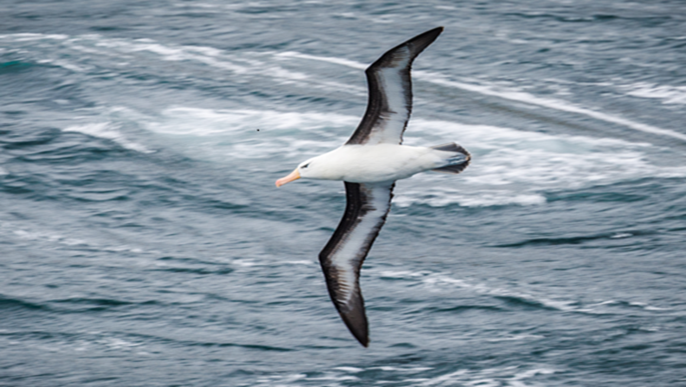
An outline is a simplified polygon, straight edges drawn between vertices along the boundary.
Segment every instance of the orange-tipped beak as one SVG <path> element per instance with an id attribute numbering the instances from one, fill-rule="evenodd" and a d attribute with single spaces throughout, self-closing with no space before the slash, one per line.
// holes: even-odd
<path id="1" fill-rule="evenodd" d="M 276 187 L 279 187 L 285 184 L 298 179 L 301 177 L 297 168 L 295 170 L 288 175 L 276 181 Z"/>

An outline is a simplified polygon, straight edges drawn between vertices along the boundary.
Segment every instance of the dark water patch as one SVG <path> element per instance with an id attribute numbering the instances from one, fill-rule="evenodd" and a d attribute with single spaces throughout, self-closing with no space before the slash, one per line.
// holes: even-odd
<path id="1" fill-rule="evenodd" d="M 32 310 L 46 311 L 50 309 L 48 306 L 40 303 L 29 302 L 21 299 L 15 298 L 9 298 L 5 296 L 0 295 L 0 310 L 11 311 L 19 309 Z"/>
<path id="2" fill-rule="evenodd" d="M 24 152 L 13 160 L 13 162 L 21 162 L 42 164 L 47 165 L 52 164 L 75 165 L 86 163 L 90 163 L 107 159 L 131 156 L 132 151 L 120 146 L 115 142 L 102 139 L 98 139 L 93 142 L 84 144 L 62 146 L 56 147 L 55 151 L 47 151 L 42 154 L 31 152 Z"/>
<path id="3" fill-rule="evenodd" d="M 216 347 L 220 348 L 229 347 L 235 347 L 248 349 L 260 351 L 279 352 L 292 352 L 296 349 L 280 347 L 264 345 L 248 344 L 224 343 L 196 343 L 190 345 L 198 345 L 204 347 Z"/>
<path id="4" fill-rule="evenodd" d="M 50 128 L 52 129 L 34 130 L 14 130 L 10 133 L 0 138 L 0 144 L 2 144 L 4 149 L 8 151 L 19 150 L 49 144 L 58 138 L 61 132 L 59 130 Z"/>
<path id="5" fill-rule="evenodd" d="M 246 204 L 238 203 L 206 197 L 191 196 L 187 196 L 183 198 L 190 201 L 195 201 L 200 207 L 210 211 L 215 210 L 227 210 L 233 213 L 250 213 L 255 212 Z"/>
<path id="6" fill-rule="evenodd" d="M 125 31 L 127 29 L 120 26 L 92 26 L 88 28 L 93 31 L 102 32 L 104 32 Z"/>
<path id="7" fill-rule="evenodd" d="M 651 198 L 651 191 L 646 189 L 637 190 L 637 186 L 646 183 L 650 179 L 644 179 L 639 181 L 635 181 L 631 183 L 623 183 L 610 186 L 604 186 L 593 188 L 584 189 L 583 191 L 571 192 L 549 193 L 545 195 L 548 202 L 564 201 L 577 202 L 594 202 L 605 203 L 609 202 L 628 203 L 638 202 L 647 200 Z M 654 188 L 661 188 L 661 184 L 655 184 Z"/>
<path id="8" fill-rule="evenodd" d="M 9 117 L 5 117 L 11 119 L 18 119 L 30 113 L 26 110 L 9 110 L 5 108 L 5 109 L 0 108 L 0 112 L 4 115 Z M 2 123 L 4 124 L 0 124 L 1 126 L 6 127 L 12 127 L 17 126 L 16 124 Z M 3 136 L 10 134 L 12 132 L 6 131 L 8 130 L 3 130 L 2 133 Z"/>
<path id="9" fill-rule="evenodd" d="M 68 298 L 70 299 L 53 300 L 49 301 L 52 303 L 56 303 L 61 304 L 61 303 L 74 304 L 85 304 L 103 306 L 115 306 L 130 305 L 135 304 L 131 302 L 113 299 L 93 298 Z"/>
<path id="10" fill-rule="evenodd" d="M 213 18 L 217 18 L 218 14 L 215 12 L 182 12 L 184 13 L 179 13 L 172 16 L 178 17 L 199 18 L 207 18 L 205 19 Z"/>
<path id="11" fill-rule="evenodd" d="M 54 300 L 48 302 L 52 304 L 63 305 L 67 307 L 67 310 L 59 310 L 62 311 L 81 312 L 100 311 L 115 309 L 120 309 L 120 307 L 143 306 L 158 306 L 163 304 L 161 302 L 153 300 L 138 302 L 126 301 L 114 299 L 100 298 L 68 298 L 70 299 Z M 77 306 L 86 306 L 83 308 L 75 309 L 71 309 L 70 305 Z"/>
<path id="12" fill-rule="evenodd" d="M 189 347 L 218 348 L 241 348 L 259 351 L 276 352 L 292 352 L 294 349 L 282 347 L 256 344 L 247 344 L 220 342 L 196 341 L 193 340 L 179 339 L 154 335 L 123 332 L 111 332 L 111 334 L 128 338 L 134 341 L 138 341 L 155 342 L 165 344 L 171 344 L 176 346 Z"/>
<path id="13" fill-rule="evenodd" d="M 228 267 L 216 269 L 200 268 L 193 268 L 173 267 L 169 267 L 171 268 L 154 269 L 151 271 L 159 271 L 177 273 L 185 273 L 201 275 L 225 275 L 234 272 L 234 269 Z"/>
<path id="14" fill-rule="evenodd" d="M 41 342 L 44 341 L 53 341 L 55 340 L 72 341 L 80 336 L 80 334 L 55 331 L 29 330 L 25 330 L 23 331 L 17 330 L 15 331 L 0 331 L 0 336 L 3 336 L 15 339 L 33 340 Z"/>
<path id="15" fill-rule="evenodd" d="M 99 192 L 92 191 L 88 192 L 81 192 L 68 194 L 69 197 L 77 201 L 84 202 L 98 202 L 121 201 L 130 200 L 129 191 L 109 190 L 104 190 Z"/>
<path id="16" fill-rule="evenodd" d="M 129 150 L 110 140 L 92 137 L 87 141 L 82 141 L 82 135 L 76 135 L 69 133 L 50 139 L 56 141 L 46 141 L 42 143 L 31 143 L 13 144 L 12 148 L 17 150 L 15 152 L 19 161 L 44 164 L 74 164 L 84 162 L 91 162 L 113 157 L 130 155 Z M 57 141 L 57 137 L 62 137 L 58 140 Z M 74 139 L 81 137 L 81 139 Z"/>
<path id="17" fill-rule="evenodd" d="M 506 295 L 495 295 L 494 298 L 503 301 L 507 305 L 519 309 L 521 308 L 535 310 L 553 310 L 557 311 L 561 309 L 546 304 L 540 301 L 528 298 L 516 296 Z"/>
<path id="18" fill-rule="evenodd" d="M 534 238 L 513 243 L 494 245 L 489 247 L 502 248 L 517 248 L 533 246 L 547 246 L 570 245 L 581 245 L 590 242 L 602 240 L 617 242 L 614 244 L 620 244 L 625 245 L 624 239 L 643 236 L 649 236 L 659 234 L 659 231 L 645 230 L 626 230 L 615 232 L 584 236 L 561 237 L 553 238 Z M 610 247 L 614 245 L 605 245 L 601 247 Z"/>
<path id="19" fill-rule="evenodd" d="M 120 380 L 120 378 L 118 377 L 89 377 L 83 379 L 79 381 L 79 383 L 88 384 L 102 382 L 107 382 Z"/>
<path id="20" fill-rule="evenodd" d="M 116 183 L 112 182 L 105 183 L 97 181 L 92 181 L 88 177 L 81 180 L 77 178 L 73 178 L 66 180 L 56 180 L 56 176 L 47 176 L 42 174 L 26 175 L 18 175 L 10 173 L 0 179 L 0 192 L 16 195 L 22 195 L 27 196 L 37 201 L 54 201 L 63 203 L 65 199 L 72 200 L 76 202 L 97 202 L 124 201 L 129 199 L 131 194 L 131 190 L 125 189 L 111 188 Z M 111 187 L 90 187 L 105 184 Z"/>
<path id="21" fill-rule="evenodd" d="M 214 261 L 205 259 L 189 257 L 165 256 L 156 259 L 162 261 L 168 261 L 179 262 L 185 264 L 195 265 L 212 266 L 220 266 L 222 270 L 229 267 L 226 266 L 226 262 L 220 261 Z"/>
<path id="22" fill-rule="evenodd" d="M 411 343 L 410 343 L 404 342 L 406 343 L 395 343 L 389 346 L 391 348 L 409 349 L 413 349 L 417 348 L 417 346 Z"/>
<path id="23" fill-rule="evenodd" d="M 17 176 L 10 173 L 2 178 L 0 181 L 0 190 L 5 193 L 13 195 L 29 195 L 38 198 L 35 195 L 38 189 L 37 186 L 42 185 L 42 181 L 36 178 L 21 176 Z M 39 192 L 38 196 L 42 196 Z"/>
<path id="24" fill-rule="evenodd" d="M 472 305 L 465 304 L 451 307 L 425 307 L 412 312 L 410 314 L 439 313 L 458 314 L 472 311 L 495 312 L 502 312 L 507 310 L 498 306 L 492 305 Z"/>
<path id="25" fill-rule="evenodd" d="M 34 63 L 15 60 L 16 61 L 12 61 L 0 63 L 0 75 L 10 74 L 23 71 L 29 69 L 35 65 Z"/>
<path id="26" fill-rule="evenodd" d="M 46 301 L 44 306 L 40 308 L 55 313 L 83 313 L 109 311 L 116 310 L 121 311 L 123 307 L 162 305 L 157 301 L 132 302 L 113 299 L 101 298 L 71 298 L 67 299 L 53 300 Z"/>

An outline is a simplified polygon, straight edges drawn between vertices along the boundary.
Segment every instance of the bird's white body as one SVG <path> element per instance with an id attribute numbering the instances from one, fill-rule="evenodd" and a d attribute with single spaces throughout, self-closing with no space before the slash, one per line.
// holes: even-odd
<path id="1" fill-rule="evenodd" d="M 372 183 L 392 181 L 407 178 L 417 173 L 445 166 L 447 161 L 455 153 L 438 150 L 432 148 L 390 144 L 378 144 L 376 145 L 344 145 L 334 150 L 306 161 L 299 166 L 300 175 L 304 178 L 309 178 L 331 180 L 339 180 L 356 183 Z"/>

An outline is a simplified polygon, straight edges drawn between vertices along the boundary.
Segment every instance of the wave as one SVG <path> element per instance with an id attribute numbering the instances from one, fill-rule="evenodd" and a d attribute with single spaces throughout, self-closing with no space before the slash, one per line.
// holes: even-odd
<path id="1" fill-rule="evenodd" d="M 20 42 L 22 49 L 22 56 L 28 57 L 27 64 L 32 62 L 60 67 L 76 73 L 92 72 L 94 76 L 100 77 L 103 71 L 108 70 L 118 72 L 139 66 L 139 63 L 149 62 L 151 58 L 162 61 L 184 63 L 209 67 L 238 76 L 243 80 L 238 83 L 254 80 L 258 82 L 265 78 L 290 86 L 297 85 L 329 91 L 333 89 L 360 95 L 366 94 L 366 89 L 322 77 L 318 78 L 297 68 L 286 68 L 280 64 L 288 57 L 275 55 L 271 52 L 247 51 L 233 52 L 206 46 L 164 44 L 151 39 L 127 39 L 109 38 L 96 34 L 74 36 L 50 34 L 0 34 L 0 42 L 5 41 L 10 45 Z M 25 50 L 33 40 L 42 48 L 34 53 Z M 166 73 L 165 66 L 156 66 L 156 73 Z M 45 44 L 51 45 L 46 51 Z"/>
<path id="2" fill-rule="evenodd" d="M 440 74 L 428 71 L 413 70 L 413 78 L 442 86 L 475 92 L 484 95 L 492 96 L 561 111 L 584 115 L 599 120 L 612 123 L 643 132 L 670 137 L 686 141 L 686 134 L 638 122 L 614 115 L 578 106 L 562 100 L 539 97 L 519 90 L 507 89 L 494 85 L 470 82 L 462 82 L 451 80 Z M 358 69 L 365 69 L 368 65 L 362 63 L 340 58 L 310 55 L 292 52 L 274 54 L 282 58 L 295 58 L 321 61 Z"/>
<path id="3" fill-rule="evenodd" d="M 11 311 L 23 310 L 36 311 L 47 311 L 53 313 L 74 313 L 103 311 L 125 306 L 159 305 L 157 301 L 134 302 L 107 298 L 84 298 L 80 297 L 61 299 L 44 300 L 40 302 L 32 302 L 17 298 L 0 295 L 0 310 Z"/>
<path id="4" fill-rule="evenodd" d="M 534 379 L 538 376 L 550 375 L 556 372 L 553 368 L 540 366 L 528 367 L 509 366 L 477 369 L 446 367 L 439 369 L 430 367 L 374 366 L 356 366 L 336 367 L 330 370 L 311 372 L 306 374 L 287 372 L 262 375 L 256 379 L 256 386 L 272 386 L 276 385 L 291 386 L 303 385 L 302 383 L 313 382 L 318 385 L 335 383 L 335 385 L 351 383 L 362 384 L 372 381 L 376 384 L 382 384 L 422 386 L 441 386 L 454 385 L 477 386 L 495 386 L 508 385 L 522 387 L 539 385 L 538 381 L 527 384 L 528 379 Z"/>
<path id="5" fill-rule="evenodd" d="M 442 120 L 412 119 L 406 137 L 409 145 L 433 145 L 438 142 L 456 140 L 474 155 L 472 164 L 461 176 L 450 179 L 433 175 L 420 175 L 399 184 L 395 202 L 400 207 L 419 205 L 480 207 L 510 205 L 534 206 L 547 203 L 546 193 L 645 178 L 686 177 L 686 167 L 657 165 L 649 155 L 658 151 L 655 146 L 610 139 L 528 132 L 502 127 L 464 124 Z M 106 111 L 91 109 L 92 121 L 64 127 L 63 132 L 75 132 L 111 141 L 126 149 L 142 153 L 151 153 L 169 147 L 191 158 L 246 165 L 243 160 L 256 160 L 247 166 L 255 174 L 281 173 L 302 159 L 336 148 L 348 138 L 361 117 L 343 114 L 314 111 L 280 111 L 276 109 L 212 109 L 176 105 L 160 111 L 144 114 L 125 107 L 114 107 Z M 230 52 L 206 46 L 176 46 L 145 39 L 113 39 L 95 35 L 78 36 L 35 34 L 0 35 L 0 40 L 53 42 L 63 48 L 88 54 L 85 58 L 62 56 L 49 59 L 70 60 L 70 64 L 84 68 L 95 66 L 95 58 L 107 59 L 102 65 L 112 66 L 111 60 L 116 56 L 119 64 L 138 60 L 137 55 L 151 55 L 158 60 L 199 63 L 244 76 L 267 77 L 308 87 L 315 84 L 329 91 L 335 89 L 359 94 L 358 88 L 349 89 L 315 74 L 288 70 L 286 64 L 297 61 L 321 61 L 358 70 L 366 68 L 365 64 L 341 58 L 311 55 L 294 52 Z M 415 77 L 428 82 L 559 110 L 577 113 L 640 130 L 686 140 L 686 135 L 580 107 L 564 101 L 539 97 L 520 91 L 492 85 L 453 81 L 439 74 L 415 70 Z M 117 193 L 96 193 L 95 199 L 116 197 Z M 149 145 L 147 133 L 154 133 L 157 144 Z M 141 128 L 145 134 L 125 131 L 129 127 Z"/>
<path id="6" fill-rule="evenodd" d="M 162 271 L 174 273 L 185 273 L 201 275 L 225 275 L 234 272 L 234 269 L 227 267 L 217 269 L 199 268 L 177 267 L 164 267 L 166 268 L 154 269 L 154 271 Z"/>
<path id="7" fill-rule="evenodd" d="M 17 309 L 34 310 L 50 310 L 47 306 L 41 303 L 29 302 L 21 299 L 0 295 L 0 310 L 8 311 L 12 311 Z"/>
<path id="8" fill-rule="evenodd" d="M 644 82 L 640 82 L 635 84 L 621 87 L 629 95 L 637 97 L 661 100 L 663 104 L 675 104 L 686 105 L 686 86 L 681 86 L 659 85 L 652 83 Z"/>
<path id="9" fill-rule="evenodd" d="M 186 61 L 199 63 L 239 75 L 262 78 L 267 77 L 285 84 L 298 84 L 302 86 L 341 91 L 359 95 L 366 95 L 366 89 L 300 71 L 283 67 L 278 63 L 296 60 L 316 61 L 329 63 L 359 70 L 364 69 L 369 65 L 343 58 L 305 54 L 293 51 L 279 52 L 247 52 L 235 53 L 205 46 L 184 46 L 166 45 L 150 39 L 137 39 L 133 40 L 106 38 L 99 35 L 70 36 L 55 34 L 0 34 L 0 40 L 19 42 L 47 40 L 63 46 L 59 48 L 88 54 L 100 58 L 111 58 L 116 56 L 119 62 L 123 64 L 137 60 L 136 55 L 145 54 L 154 54 L 160 60 L 178 62 Z M 686 141 L 686 134 L 638 122 L 619 116 L 583 107 L 561 100 L 536 96 L 522 91 L 474 80 L 466 81 L 455 81 L 435 72 L 416 70 L 412 73 L 414 78 L 445 87 L 453 88 L 561 111 L 588 116 L 598 120 L 616 124 L 639 131 Z M 686 103 L 684 87 L 658 86 L 642 83 L 629 87 L 629 94 L 642 97 L 663 99 L 665 103 Z M 36 60 L 41 63 L 48 63 L 77 72 L 83 72 L 95 65 L 88 59 L 75 54 L 74 59 L 65 59 L 62 55 Z"/>
<path id="10" fill-rule="evenodd" d="M 438 273 L 430 273 L 421 278 L 422 284 L 432 290 L 438 290 L 442 287 L 448 286 L 461 288 L 478 294 L 491 296 L 495 299 L 502 301 L 507 307 L 512 308 L 539 309 L 547 310 L 574 311 L 578 310 L 576 301 L 566 300 L 559 300 L 530 294 L 499 287 L 493 287 L 483 284 L 474 284 L 460 279 L 456 279 L 446 275 Z"/>
<path id="11" fill-rule="evenodd" d="M 244 76 L 268 77 L 286 84 L 298 83 L 304 86 L 349 92 L 357 95 L 366 94 L 365 90 L 348 84 L 317 77 L 310 73 L 285 68 L 278 63 L 293 60 L 320 61 L 359 70 L 367 68 L 366 64 L 343 58 L 305 54 L 293 51 L 279 52 L 242 52 L 238 54 L 205 46 L 183 46 L 165 45 L 150 39 L 137 39 L 133 40 L 106 38 L 99 35 L 70 36 L 57 34 L 0 34 L 0 39 L 15 42 L 38 41 L 42 40 L 53 41 L 67 49 L 103 58 L 117 57 L 119 61 L 137 60 L 135 56 L 142 53 L 154 54 L 161 60 L 178 62 L 187 61 L 199 63 Z M 416 70 L 412 73 L 414 78 L 441 86 L 463 90 L 565 112 L 584 115 L 598 120 L 616 124 L 639 131 L 686 141 L 686 134 L 635 121 L 612 114 L 598 111 L 557 99 L 541 97 L 515 89 L 510 89 L 476 80 L 455 81 L 441 74 L 429 71 Z M 686 104 L 686 88 L 679 86 L 661 86 L 645 83 L 628 86 L 628 94 L 648 98 L 660 98 L 667 104 Z M 94 65 L 87 58 L 79 59 L 80 55 L 68 60 L 61 56 L 38 59 L 39 63 L 50 63 L 77 72 L 82 72 Z"/>
<path id="12" fill-rule="evenodd" d="M 548 193 L 602 186 L 648 178 L 686 178 L 686 167 L 666 165 L 661 161 L 666 150 L 658 146 L 615 139 L 531 132 L 489 125 L 471 125 L 441 120 L 416 119 L 411 121 L 405 138 L 408 145 L 431 145 L 447 141 L 457 141 L 473 154 L 473 162 L 460 176 L 451 178 L 438 174 L 421 174 L 398 183 L 394 203 L 401 207 L 424 205 L 435 207 L 459 206 L 478 207 L 519 205 L 532 206 L 546 204 Z M 77 132 L 112 141 L 125 148 L 144 153 L 153 153 L 152 149 L 169 148 L 190 158 L 240 166 L 260 175 L 280 174 L 304 159 L 337 148 L 348 138 L 359 120 L 357 116 L 335 113 L 246 109 L 214 109 L 180 106 L 173 106 L 153 114 L 144 114 L 128 108 L 117 107 L 95 112 L 98 123 L 68 126 L 63 132 Z M 125 132 L 121 128 L 134 126 L 145 133 Z M 118 193 L 105 192 L 97 195 L 107 198 Z"/>
<path id="13" fill-rule="evenodd" d="M 605 233 L 594 235 L 586 235 L 565 237 L 553 238 L 536 238 L 513 243 L 498 245 L 492 247 L 497 247 L 510 248 L 515 247 L 538 246 L 574 245 L 583 244 L 587 242 L 602 240 L 609 240 L 624 239 L 636 236 L 657 234 L 657 231 L 633 231 L 616 233 L 618 232 Z"/>
<path id="14" fill-rule="evenodd" d="M 545 193 L 578 189 L 646 178 L 686 178 L 686 167 L 660 165 L 658 157 L 654 162 L 652 155 L 661 153 L 662 149 L 645 143 L 634 143 L 613 139 L 526 132 L 508 128 L 479 125 L 468 125 L 443 121 L 415 120 L 412 126 L 418 129 L 410 133 L 429 133 L 428 141 L 456 140 L 473 154 L 473 162 L 458 178 L 447 180 L 442 176 L 423 174 L 399 183 L 395 202 L 403 207 L 419 204 L 441 207 L 455 204 L 471 207 L 502 205 L 538 205 L 546 202 Z M 419 142 L 408 136 L 408 143 L 415 144 Z"/>
<path id="15" fill-rule="evenodd" d="M 173 107 L 164 110 L 158 117 L 150 117 L 143 122 L 143 128 L 162 137 L 166 143 L 189 157 L 202 159 L 222 163 L 235 163 L 247 159 L 278 160 L 289 159 L 294 161 L 300 157 L 307 157 L 333 149 L 341 144 L 349 133 L 350 128 L 354 126 L 360 118 L 345 115 L 314 112 L 283 112 L 271 110 L 262 110 L 240 109 L 235 110 L 221 109 L 217 110 L 185 107 Z M 274 168 L 264 164 L 262 168 Z"/>
<path id="16" fill-rule="evenodd" d="M 659 154 L 663 149 L 646 143 L 636 143 L 614 139 L 539 133 L 486 125 L 470 125 L 440 120 L 417 119 L 411 121 L 405 138 L 408 145 L 431 145 L 435 143 L 456 140 L 473 154 L 473 162 L 463 174 L 453 180 L 437 174 L 421 174 L 399 183 L 394 203 L 399 206 L 426 205 L 437 207 L 456 205 L 471 207 L 510 205 L 538 205 L 546 203 L 546 192 L 556 192 L 646 178 L 686 178 L 686 167 L 661 165 L 652 161 L 652 154 Z M 145 130 L 155 133 L 187 156 L 223 163 L 242 163 L 243 159 L 261 160 L 250 165 L 264 174 L 273 169 L 275 164 L 289 166 L 304 159 L 333 149 L 344 143 L 359 120 L 356 116 L 315 112 L 285 112 L 274 110 L 240 109 L 208 109 L 177 106 L 166 109 L 158 116 L 138 119 Z"/>
<path id="17" fill-rule="evenodd" d="M 686 134 L 680 133 L 672 130 L 660 128 L 655 126 L 633 121 L 622 117 L 577 106 L 568 102 L 555 99 L 541 98 L 528 93 L 514 90 L 497 90 L 496 87 L 489 85 L 479 85 L 448 80 L 438 74 L 425 72 L 418 78 L 425 81 L 437 84 L 475 92 L 482 94 L 544 107 L 561 111 L 585 115 L 592 118 L 611 123 L 621 125 L 628 128 L 652 134 L 669 137 L 681 140 L 686 142 Z"/>
<path id="18" fill-rule="evenodd" d="M 454 278 L 448 275 L 440 273 L 425 272 L 414 275 L 413 279 L 420 282 L 431 291 L 439 291 L 445 288 L 457 288 L 477 294 L 491 297 L 502 302 L 502 306 L 481 305 L 482 308 L 488 308 L 493 311 L 506 310 L 510 308 L 523 309 L 543 310 L 600 315 L 620 313 L 618 309 L 624 314 L 631 310 L 651 314 L 674 311 L 672 309 L 645 303 L 641 301 L 619 300 L 611 300 L 590 303 L 545 295 L 539 295 L 532 292 L 525 292 L 504 287 L 494 286 L 482 283 L 473 283 L 469 281 Z M 466 305 L 471 308 L 475 308 L 475 305 Z"/>
<path id="19" fill-rule="evenodd" d="M 55 244 L 63 246 L 67 248 L 73 248 L 85 250 L 104 251 L 118 253 L 142 254 L 146 253 L 150 254 L 159 252 L 152 250 L 147 251 L 137 247 L 126 245 L 111 245 L 90 240 L 75 238 L 63 235 L 57 231 L 48 231 L 32 229 L 23 229 L 10 222 L 2 222 L 0 225 L 0 231 L 13 235 L 19 239 L 36 243 L 43 243 L 49 245 L 53 248 Z"/>
<path id="20" fill-rule="evenodd" d="M 77 132 L 91 136 L 113 141 L 125 148 L 131 150 L 144 153 L 152 153 L 153 151 L 138 143 L 128 140 L 121 131 L 119 131 L 117 127 L 111 123 L 107 122 L 91 123 L 87 124 L 70 126 L 61 130 L 64 132 Z"/>

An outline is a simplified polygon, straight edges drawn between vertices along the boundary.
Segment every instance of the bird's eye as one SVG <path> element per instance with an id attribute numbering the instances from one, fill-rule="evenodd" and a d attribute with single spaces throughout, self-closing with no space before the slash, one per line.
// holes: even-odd
<path id="1" fill-rule="evenodd" d="M 302 166 L 301 165 L 301 169 L 307 168 L 309 165 L 309 163 L 306 164 Z"/>

